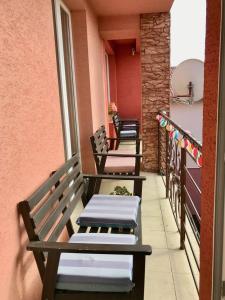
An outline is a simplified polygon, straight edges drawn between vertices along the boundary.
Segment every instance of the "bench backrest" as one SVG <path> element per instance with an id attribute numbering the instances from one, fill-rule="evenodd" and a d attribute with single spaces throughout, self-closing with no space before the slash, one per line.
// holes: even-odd
<path id="1" fill-rule="evenodd" d="M 103 153 L 107 153 L 109 149 L 109 145 L 108 145 L 105 127 L 103 124 L 94 134 L 94 135 L 90 137 L 92 148 L 93 153 L 99 153 L 99 154 Z M 102 173 L 101 172 L 104 168 L 106 157 L 94 156 L 96 166 L 98 173 Z"/>
<path id="2" fill-rule="evenodd" d="M 19 212 L 22 216 L 28 236 L 30 241 L 57 241 L 63 230 L 66 228 L 70 237 L 74 232 L 71 220 L 71 216 L 77 203 L 84 195 L 84 181 L 80 169 L 79 156 L 75 155 L 56 171 L 52 173 L 50 177 L 27 199 L 19 203 L 18 206 Z M 45 265 L 44 264 L 45 260 L 44 253 L 37 253 L 35 257 L 41 277 L 42 279 L 43 277 Z"/>
<path id="3" fill-rule="evenodd" d="M 117 136 L 118 137 L 119 137 L 120 127 L 120 119 L 118 113 L 115 113 L 112 117 L 113 122 L 115 131 Z"/>

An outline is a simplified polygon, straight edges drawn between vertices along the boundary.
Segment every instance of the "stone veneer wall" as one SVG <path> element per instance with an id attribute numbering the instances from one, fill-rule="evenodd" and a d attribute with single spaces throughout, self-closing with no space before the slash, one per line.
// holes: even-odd
<path id="1" fill-rule="evenodd" d="M 159 172 L 158 159 L 158 123 L 156 119 L 157 112 L 162 109 L 165 110 L 169 110 L 170 86 L 170 13 L 156 13 L 152 14 L 141 14 L 141 60 L 142 82 L 142 128 L 143 150 L 143 170 L 155 172 Z"/>

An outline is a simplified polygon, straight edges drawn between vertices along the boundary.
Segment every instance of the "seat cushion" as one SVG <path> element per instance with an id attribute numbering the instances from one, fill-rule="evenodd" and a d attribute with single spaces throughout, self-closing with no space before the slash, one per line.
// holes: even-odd
<path id="1" fill-rule="evenodd" d="M 132 281 L 133 259 L 131 255 L 90 254 L 72 253 L 63 253 L 60 258 L 58 270 L 58 275 L 56 287 L 57 289 L 78 291 L 107 292 L 130 292 L 134 286 Z M 79 243 L 102 244 L 127 244 L 131 245 L 136 243 L 136 239 L 135 235 L 123 234 L 86 233 L 81 234 L 77 233 L 70 238 L 69 243 Z"/>
<path id="2" fill-rule="evenodd" d="M 138 125 L 135 123 L 123 123 L 122 126 L 125 127 L 129 127 L 127 128 L 131 127 L 135 127 Z"/>
<path id="3" fill-rule="evenodd" d="M 94 195 L 90 200 L 77 220 L 77 224 L 81 226 L 113 227 L 134 228 L 137 226 L 137 218 L 139 205 L 140 201 L 140 197 L 136 196 L 131 196 L 109 195 Z"/>
<path id="4" fill-rule="evenodd" d="M 121 131 L 120 132 L 120 137 L 136 137 L 137 135 L 137 134 L 136 130 L 123 130 Z"/>
<path id="5" fill-rule="evenodd" d="M 122 149 L 114 150 L 110 150 L 109 149 L 108 154 L 136 154 L 136 150 L 135 148 L 133 149 L 127 149 L 122 148 Z"/>
<path id="6" fill-rule="evenodd" d="M 135 157 L 114 157 L 108 156 L 106 160 L 104 171 L 104 172 L 109 173 L 134 173 L 135 171 L 135 166 L 136 160 L 135 162 Z"/>

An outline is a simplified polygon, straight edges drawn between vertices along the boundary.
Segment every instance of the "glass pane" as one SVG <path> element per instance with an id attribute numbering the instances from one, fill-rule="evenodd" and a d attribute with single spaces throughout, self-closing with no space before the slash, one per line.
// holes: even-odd
<path id="1" fill-rule="evenodd" d="M 67 97 L 69 118 L 70 130 L 71 141 L 72 153 L 77 153 L 78 151 L 78 140 L 76 124 L 75 98 L 72 69 L 73 71 L 72 64 L 72 56 L 71 49 L 72 49 L 70 33 L 70 20 L 68 14 L 64 11 L 62 7 L 61 8 L 61 13 L 62 33 L 63 43 L 64 55 L 65 71 L 66 79 Z"/>

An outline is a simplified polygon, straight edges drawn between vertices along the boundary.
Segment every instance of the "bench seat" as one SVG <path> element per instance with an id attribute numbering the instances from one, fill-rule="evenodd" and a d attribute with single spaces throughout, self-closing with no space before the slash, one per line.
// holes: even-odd
<path id="1" fill-rule="evenodd" d="M 137 137 L 137 131 L 135 130 L 121 130 L 120 133 L 120 138 L 135 137 Z"/>
<path id="2" fill-rule="evenodd" d="M 78 291 L 95 292 L 130 292 L 134 286 L 132 279 L 133 259 L 132 255 L 95 254 L 72 253 L 63 253 L 60 258 L 58 272 L 58 276 L 56 286 L 57 289 Z M 131 245 L 136 244 L 136 237 L 133 235 L 120 234 L 86 233 L 82 234 L 76 233 L 70 238 L 69 243 L 108 244 Z"/>
<path id="3" fill-rule="evenodd" d="M 135 228 L 137 225 L 137 219 L 140 200 L 140 197 L 136 196 L 105 195 L 95 195 L 91 198 L 81 214 L 77 220 L 77 224 L 81 226 L 112 227 L 121 228 L 119 227 L 128 228 Z"/>
<path id="4" fill-rule="evenodd" d="M 126 150 L 121 149 L 118 151 L 110 151 L 114 146 L 112 145 L 119 142 L 123 142 L 130 140 L 126 137 L 122 139 L 112 138 L 106 138 L 106 131 L 104 126 L 101 126 L 90 138 L 91 143 L 94 157 L 98 174 L 110 174 L 117 175 L 115 174 L 134 176 L 132 175 L 139 176 L 140 174 L 140 167 L 142 155 L 139 154 L 140 150 L 140 140 L 137 138 L 131 139 L 136 144 L 135 151 L 131 149 L 124 149 Z M 118 148 L 116 145 L 116 150 Z M 127 131 L 130 132 L 132 133 L 132 131 Z"/>
<path id="5" fill-rule="evenodd" d="M 27 199 L 18 203 L 18 212 L 22 216 L 29 240 L 27 250 L 33 251 L 34 256 L 43 285 L 41 300 L 58 300 L 115 300 L 119 299 L 128 300 L 144 300 L 145 261 L 146 255 L 150 255 L 152 251 L 150 246 L 142 244 L 141 217 L 141 205 L 139 205 L 142 193 L 142 183 L 145 178 L 137 176 L 91 175 L 82 175 L 81 170 L 79 156 L 75 155 L 67 161 L 33 192 Z M 137 226 L 133 229 L 120 227 L 92 226 L 93 227 L 80 226 L 76 235 L 72 220 L 75 207 L 82 200 L 83 207 L 87 207 L 92 196 L 99 203 L 104 199 L 116 196 L 96 195 L 99 191 L 99 180 L 132 180 L 136 182 L 134 192 L 135 196 L 129 205 L 138 207 L 136 222 Z M 65 236 L 65 230 L 68 234 L 68 240 L 62 242 L 61 238 Z M 121 203 L 126 204 L 126 199 L 117 198 Z"/>
<path id="6" fill-rule="evenodd" d="M 122 149 L 114 150 L 109 150 L 108 153 L 111 154 L 136 154 L 136 149 L 132 149 L 126 148 L 123 147 Z"/>
<path id="7" fill-rule="evenodd" d="M 135 171 L 135 164 L 136 162 L 134 157 L 114 157 L 108 156 L 110 157 L 107 157 L 104 170 L 107 173 L 134 173 Z"/>

